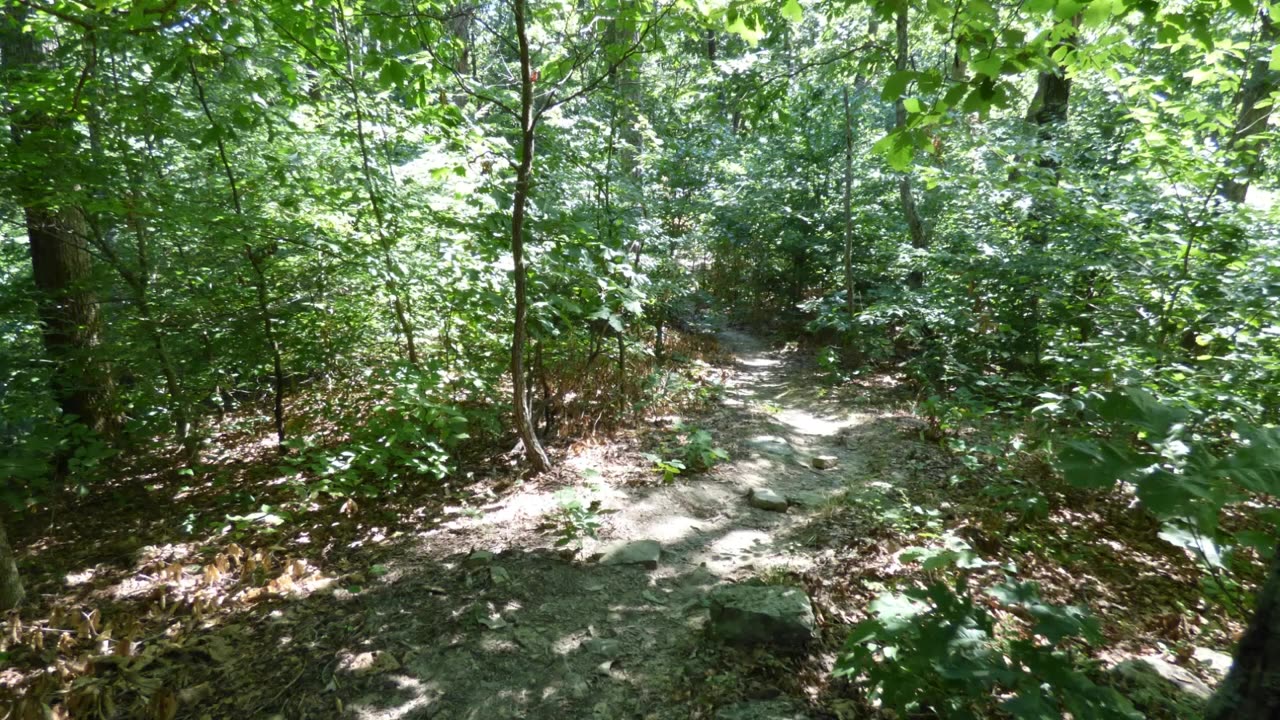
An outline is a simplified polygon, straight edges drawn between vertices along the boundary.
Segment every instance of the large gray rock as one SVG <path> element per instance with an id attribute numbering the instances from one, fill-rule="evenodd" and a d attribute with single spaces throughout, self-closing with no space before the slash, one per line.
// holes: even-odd
<path id="1" fill-rule="evenodd" d="M 1123 661 L 1110 670 L 1111 684 L 1133 703 L 1134 707 L 1146 717 L 1155 718 L 1197 718 L 1202 716 L 1204 708 L 1211 691 L 1209 687 L 1184 669 L 1167 662 L 1157 656 L 1140 656 Z"/>
<path id="2" fill-rule="evenodd" d="M 1229 671 L 1233 662 L 1232 656 L 1224 653 L 1207 648 L 1201 647 L 1195 647 L 1193 654 L 1194 658 L 1206 666 L 1215 673 L 1221 676 L 1225 676 Z"/>
<path id="3" fill-rule="evenodd" d="M 650 569 L 654 569 L 658 566 L 661 555 L 661 545 L 655 540 L 638 540 L 635 541 L 615 543 L 605 547 L 600 563 L 607 565 L 620 565 L 637 564 L 642 565 Z"/>
<path id="4" fill-rule="evenodd" d="M 820 455 L 813 457 L 811 463 L 813 468 L 821 470 L 833 468 L 837 466 L 839 461 L 838 457 L 834 455 Z"/>
<path id="5" fill-rule="evenodd" d="M 1187 670 L 1172 664 L 1157 656 L 1152 655 L 1133 658 L 1120 663 L 1115 667 L 1114 672 L 1127 679 L 1142 682 L 1160 679 L 1177 687 L 1180 691 L 1202 699 L 1208 699 L 1212 693 L 1212 689 L 1201 680 Z"/>
<path id="6" fill-rule="evenodd" d="M 770 701 L 752 701 L 741 703 L 718 710 L 715 716 L 715 720 L 809 720 L 809 716 L 797 711 L 790 702 L 783 700 L 772 700 Z"/>
<path id="7" fill-rule="evenodd" d="M 802 588 L 785 586 L 723 585 L 712 590 L 710 597 L 710 617 L 709 630 L 712 636 L 730 644 L 748 646 L 763 645 L 786 651 L 799 651 L 814 638 L 816 624 L 810 600 Z"/>
<path id="8" fill-rule="evenodd" d="M 786 512 L 788 505 L 787 499 L 780 494 L 772 490 L 765 488 L 754 488 L 751 492 L 748 501 L 751 506 L 763 510 L 777 512 Z"/>

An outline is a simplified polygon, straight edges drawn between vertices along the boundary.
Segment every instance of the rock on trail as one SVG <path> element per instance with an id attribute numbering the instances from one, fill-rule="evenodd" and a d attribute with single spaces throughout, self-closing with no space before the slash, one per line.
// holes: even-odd
<path id="1" fill-rule="evenodd" d="M 787 652 L 800 652 L 815 637 L 816 623 L 810 599 L 802 588 L 785 586 L 729 585 L 716 588 L 710 593 L 710 635 L 729 644 L 745 646 L 764 646 Z"/>
<path id="2" fill-rule="evenodd" d="M 600 561 L 603 565 L 641 565 L 650 569 L 657 569 L 662 553 L 661 544 L 653 540 L 638 540 L 634 541 L 616 543 L 606 547 Z"/>
<path id="3" fill-rule="evenodd" d="M 749 502 L 752 507 L 768 511 L 779 512 L 786 512 L 788 507 L 788 502 L 785 497 L 772 490 L 765 488 L 756 488 L 751 491 L 749 498 Z"/>

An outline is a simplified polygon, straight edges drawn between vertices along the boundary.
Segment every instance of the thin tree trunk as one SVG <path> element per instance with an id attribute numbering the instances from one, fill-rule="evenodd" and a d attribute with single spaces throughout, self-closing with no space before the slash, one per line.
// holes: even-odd
<path id="1" fill-rule="evenodd" d="M 15 557 L 4 527 L 0 523 L 0 611 L 6 611 L 18 607 L 22 602 L 25 596 L 25 591 L 17 567 Z"/>
<path id="2" fill-rule="evenodd" d="M 848 88 L 844 87 L 843 93 L 845 144 L 844 193 L 844 268 L 847 311 L 851 320 L 855 314 L 855 295 L 853 263 L 852 185 L 853 177 L 852 168 L 853 146 L 853 132 Z"/>
<path id="3" fill-rule="evenodd" d="M 283 402 L 284 384 L 283 363 L 279 344 L 274 331 L 274 322 L 270 309 L 269 296 L 262 254 L 245 242 L 244 251 L 254 274 L 257 304 L 273 365 L 273 422 L 278 441 L 278 449 L 284 453 L 285 427 Z M 232 205 L 237 217 L 243 220 L 245 216 L 235 175 L 230 163 L 224 142 L 220 134 L 217 140 L 218 156 L 228 182 L 232 200 Z M 205 117 L 212 124 L 216 124 L 193 61 L 189 61 L 192 79 Z"/>
<path id="4" fill-rule="evenodd" d="M 464 2 L 458 4 L 453 7 L 445 25 L 448 34 L 462 43 L 462 53 L 457 57 L 454 69 L 459 77 L 465 77 L 471 74 L 473 67 L 471 29 L 475 12 L 475 7 Z M 465 106 L 468 100 L 466 93 L 459 93 L 453 97 L 452 101 L 454 105 L 460 108 Z"/>
<path id="5" fill-rule="evenodd" d="M 278 341 L 274 329 L 274 322 L 270 307 L 267 283 L 262 255 L 246 243 L 244 250 L 254 274 L 257 303 L 263 326 L 263 331 L 271 354 L 273 370 L 273 422 L 278 441 L 278 446 L 283 452 L 285 439 L 283 398 L 284 390 L 284 378 L 282 358 Z"/>
<path id="6" fill-rule="evenodd" d="M 533 112 L 533 79 L 526 23 L 526 0 L 514 0 L 515 24 L 519 50 L 521 73 L 521 119 L 520 154 L 513 203 L 511 245 L 514 280 L 514 316 L 511 351 L 511 363 L 515 424 L 524 446 L 527 459 L 535 472 L 545 472 L 551 468 L 551 461 L 537 436 L 526 386 L 524 353 L 527 342 L 527 280 L 524 256 L 524 227 L 535 146 L 535 120 Z"/>
<path id="7" fill-rule="evenodd" d="M 928 246 L 928 238 L 916 204 L 911 175 L 909 171 L 902 175 L 899 182 L 899 194 L 912 248 L 918 250 L 925 250 Z M 908 69 L 909 59 L 908 33 L 909 27 L 909 3 L 903 2 L 899 5 L 896 15 L 896 46 L 895 69 L 900 72 Z M 895 130 L 902 131 L 906 128 L 907 115 L 904 99 L 900 97 L 895 101 Z M 911 271 L 908 276 L 908 286 L 917 289 L 923 286 L 924 275 L 922 269 L 918 268 Z"/>
<path id="8" fill-rule="evenodd" d="M 409 299 L 403 295 L 397 276 L 393 255 L 393 242 L 386 232 L 384 213 L 378 197 L 365 128 L 364 110 L 360 98 L 358 77 L 351 43 L 341 4 L 339 4 L 336 20 L 343 40 L 347 63 L 348 82 L 353 110 L 355 114 L 358 145 L 361 157 L 361 165 L 366 193 L 374 216 L 375 232 L 382 255 L 383 270 L 386 275 L 385 283 L 392 300 L 394 317 L 401 334 L 405 338 L 407 358 L 412 366 L 419 367 L 415 338 L 415 329 L 411 322 L 407 309 Z"/>
<path id="9" fill-rule="evenodd" d="M 190 459 L 194 460 L 198 452 L 198 444 L 191 432 L 190 414 L 176 365 L 169 350 L 159 322 L 155 319 L 151 310 L 150 296 L 151 266 L 146 229 L 141 218 L 134 212 L 131 204 L 128 220 L 134 231 L 137 249 L 138 265 L 137 275 L 131 284 L 135 294 L 135 304 L 140 318 L 147 330 L 161 366 L 167 392 L 172 406 L 170 416 L 176 438 Z M 122 265 L 118 270 L 127 282 L 131 282 Z"/>
<path id="10" fill-rule="evenodd" d="M 1280 716 L 1280 546 L 1273 553 L 1269 574 L 1257 596 L 1255 613 L 1236 650 L 1231 670 L 1209 703 L 1204 720 L 1273 720 Z"/>

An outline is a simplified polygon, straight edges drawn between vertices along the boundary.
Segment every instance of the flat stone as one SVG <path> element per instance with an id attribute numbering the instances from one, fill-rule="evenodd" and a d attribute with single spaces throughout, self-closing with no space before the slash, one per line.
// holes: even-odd
<path id="1" fill-rule="evenodd" d="M 815 634 L 816 623 L 810 600 L 801 588 L 787 586 L 723 585 L 711 590 L 709 628 L 712 636 L 730 644 L 749 646 L 767 646 L 786 651 L 799 651 L 812 640 Z"/>
<path id="2" fill-rule="evenodd" d="M 790 702 L 782 700 L 771 700 L 769 701 L 751 701 L 737 704 L 719 709 L 715 716 L 715 720 L 809 720 L 809 716 L 797 711 Z"/>
<path id="3" fill-rule="evenodd" d="M 1219 675 L 1224 676 L 1228 673 L 1233 663 L 1233 659 L 1230 655 L 1204 647 L 1196 647 L 1193 652 L 1193 658 L 1200 662 Z"/>
<path id="4" fill-rule="evenodd" d="M 751 506 L 763 510 L 778 512 L 786 512 L 788 505 L 787 499 L 775 491 L 765 488 L 756 488 L 751 491 L 748 501 Z"/>
<path id="5" fill-rule="evenodd" d="M 635 564 L 642 565 L 650 569 L 654 569 L 658 566 L 662 550 L 660 543 L 654 540 L 638 540 L 611 544 L 606 547 L 600 561 L 603 565 L 626 565 Z"/>
<path id="6" fill-rule="evenodd" d="M 833 455 L 820 455 L 812 458 L 811 464 L 813 468 L 821 470 L 828 469 L 836 467 L 839 461 L 838 457 Z"/>

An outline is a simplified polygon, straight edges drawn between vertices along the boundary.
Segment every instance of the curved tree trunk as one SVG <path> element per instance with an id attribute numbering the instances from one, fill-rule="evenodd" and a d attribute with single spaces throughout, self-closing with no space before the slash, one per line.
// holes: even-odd
<path id="1" fill-rule="evenodd" d="M 551 461 L 536 434 L 528 392 L 524 360 L 525 347 L 527 343 L 527 276 L 524 259 L 524 227 L 535 144 L 535 120 L 533 112 L 533 79 L 526 25 L 526 0 L 515 0 L 514 7 L 521 71 L 521 144 L 512 214 L 511 246 L 514 278 L 514 316 L 511 351 L 511 365 L 515 424 L 524 447 L 527 459 L 535 472 L 545 472 L 551 468 Z"/>

